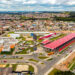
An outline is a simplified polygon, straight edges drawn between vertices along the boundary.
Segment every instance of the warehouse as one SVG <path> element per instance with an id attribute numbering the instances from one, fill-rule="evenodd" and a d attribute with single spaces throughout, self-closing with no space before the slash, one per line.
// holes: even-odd
<path id="1" fill-rule="evenodd" d="M 45 41 L 41 42 L 41 44 L 45 45 L 51 42 L 49 41 L 51 40 L 43 40 Z"/>
<path id="2" fill-rule="evenodd" d="M 62 38 L 55 41 L 44 46 L 47 50 L 54 51 L 61 51 L 65 48 L 71 44 L 75 42 L 75 33 L 72 33 Z"/>

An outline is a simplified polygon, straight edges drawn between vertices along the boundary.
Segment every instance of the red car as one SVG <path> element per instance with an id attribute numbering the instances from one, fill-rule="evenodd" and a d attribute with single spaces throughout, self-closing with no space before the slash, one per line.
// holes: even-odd
<path id="1" fill-rule="evenodd" d="M 2 62 L 6 63 L 8 61 L 5 60 Z"/>

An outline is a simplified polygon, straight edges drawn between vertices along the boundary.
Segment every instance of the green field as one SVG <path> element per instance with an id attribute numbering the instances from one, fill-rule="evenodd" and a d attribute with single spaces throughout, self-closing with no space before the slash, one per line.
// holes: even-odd
<path id="1" fill-rule="evenodd" d="M 51 38 L 50 40 L 54 41 L 67 35 L 65 34 L 60 34 L 59 36 Z"/>

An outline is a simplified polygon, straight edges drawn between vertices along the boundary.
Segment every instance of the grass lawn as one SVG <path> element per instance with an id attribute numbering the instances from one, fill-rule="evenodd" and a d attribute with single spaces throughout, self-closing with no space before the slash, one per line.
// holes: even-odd
<path id="1" fill-rule="evenodd" d="M 39 62 L 38 60 L 32 59 L 28 59 L 30 60 L 28 61 Z"/>
<path id="2" fill-rule="evenodd" d="M 53 59 L 54 58 L 50 58 L 46 61 L 49 61 Z"/>
<path id="3" fill-rule="evenodd" d="M 43 64 L 45 63 L 40 63 Z"/>
<path id="4" fill-rule="evenodd" d="M 34 72 L 34 68 L 30 65 L 29 66 L 29 71 Z"/>
<path id="5" fill-rule="evenodd" d="M 75 61 L 74 63 L 72 63 L 71 67 L 70 65 L 70 70 L 73 70 L 75 67 Z"/>
<path id="6" fill-rule="evenodd" d="M 75 75 L 73 72 L 69 71 L 62 71 L 55 69 L 54 69 L 47 75 Z"/>
<path id="7" fill-rule="evenodd" d="M 25 44 L 34 44 L 34 41 L 26 41 Z"/>
<path id="8" fill-rule="evenodd" d="M 9 63 L 8 65 L 7 63 L 6 68 L 9 67 Z"/>
<path id="9" fill-rule="evenodd" d="M 33 47 L 25 49 L 24 49 L 20 52 L 16 52 L 16 54 L 27 54 L 27 52 L 29 49 L 32 53 L 34 51 L 33 48 Z"/>
<path id="10" fill-rule="evenodd" d="M 40 43 L 44 40 L 36 40 Z"/>
<path id="11" fill-rule="evenodd" d="M 10 32 L 7 34 L 14 34 L 14 31 Z"/>
<path id="12" fill-rule="evenodd" d="M 65 36 L 67 34 L 60 34 L 59 36 L 51 38 L 50 40 L 54 41 Z"/>
<path id="13" fill-rule="evenodd" d="M 75 67 L 75 60 L 74 58 L 70 64 L 69 64 L 68 68 L 71 70 L 73 70 Z"/>
<path id="14" fill-rule="evenodd" d="M 61 72 L 59 70 L 55 69 L 54 69 L 47 75 L 55 75 L 56 72 Z"/>
<path id="15" fill-rule="evenodd" d="M 37 58 L 41 59 L 45 59 L 49 57 L 44 56 L 40 56 Z"/>
<path id="16" fill-rule="evenodd" d="M 14 72 L 15 71 L 17 67 L 17 64 L 12 64 L 12 68 Z"/>
<path id="17" fill-rule="evenodd" d="M 17 43 L 22 43 L 24 41 L 20 41 Z"/>
<path id="18" fill-rule="evenodd" d="M 24 49 L 20 52 L 16 52 L 16 54 L 27 54 L 28 49 Z"/>
<path id="19" fill-rule="evenodd" d="M 1 58 L 4 59 L 11 59 L 12 60 L 13 59 L 17 60 L 15 59 L 23 59 L 23 57 L 18 57 L 20 58 Z"/>
<path id="20" fill-rule="evenodd" d="M 44 54 L 43 53 L 39 53 L 40 56 Z"/>

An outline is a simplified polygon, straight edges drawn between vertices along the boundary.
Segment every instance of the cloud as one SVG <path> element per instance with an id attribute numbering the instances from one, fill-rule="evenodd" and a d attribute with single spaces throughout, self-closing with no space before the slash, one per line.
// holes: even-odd
<path id="1" fill-rule="evenodd" d="M 71 11 L 69 10 L 74 11 L 75 11 L 74 7 L 75 9 L 75 0 L 0 0 L 0 11 Z"/>
<path id="2" fill-rule="evenodd" d="M 24 1 L 23 4 L 34 4 L 38 2 L 35 0 L 30 0 L 28 1 Z"/>
<path id="3" fill-rule="evenodd" d="M 69 5 L 75 5 L 75 0 L 73 0 L 66 3 Z"/>
<path id="4" fill-rule="evenodd" d="M 56 0 L 42 0 L 42 3 L 46 4 L 45 3 L 55 4 L 56 2 Z"/>

